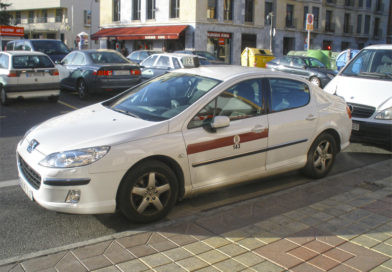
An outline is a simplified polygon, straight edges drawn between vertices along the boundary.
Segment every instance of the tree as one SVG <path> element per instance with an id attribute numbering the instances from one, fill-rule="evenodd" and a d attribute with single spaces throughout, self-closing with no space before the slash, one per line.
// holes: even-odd
<path id="1" fill-rule="evenodd" d="M 6 10 L 11 4 L 6 3 L 2 3 L 0 0 L 0 25 L 9 25 L 10 23 L 11 16 L 7 10 Z"/>

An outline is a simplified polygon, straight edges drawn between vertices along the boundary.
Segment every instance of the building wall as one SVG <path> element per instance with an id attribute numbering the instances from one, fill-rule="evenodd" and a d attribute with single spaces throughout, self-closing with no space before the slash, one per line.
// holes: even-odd
<path id="1" fill-rule="evenodd" d="M 85 32 L 90 35 L 98 30 L 98 26 L 100 22 L 99 11 L 99 2 L 95 0 L 86 0 L 82 1 L 74 0 L 37 0 L 33 1 L 19 0 L 7 0 L 3 2 L 6 2 L 12 5 L 7 8 L 13 17 L 12 24 L 24 27 L 25 31 L 25 36 L 28 38 L 38 37 L 36 38 L 53 38 L 60 39 L 64 36 L 64 42 L 71 48 L 75 48 L 75 40 L 78 33 Z M 89 10 L 92 9 L 92 14 L 91 25 L 84 24 L 84 10 Z M 62 9 L 63 15 L 60 22 L 56 22 L 55 18 L 57 9 Z M 21 24 L 16 24 L 15 19 L 17 10 L 21 12 Z M 29 11 L 34 11 L 35 18 L 32 23 L 28 23 Z M 47 10 L 47 23 L 43 22 L 42 19 L 43 10 Z M 99 47 L 98 43 L 93 42 L 92 47 Z"/>
<path id="2" fill-rule="evenodd" d="M 272 2 L 274 6 L 273 28 L 275 33 L 272 44 L 273 51 L 276 56 L 280 56 L 288 50 L 304 50 L 307 37 L 304 21 L 304 6 L 309 7 L 309 13 L 313 7 L 319 7 L 319 27 L 310 32 L 311 44 L 311 49 L 322 49 L 324 41 L 331 41 L 332 51 L 339 51 L 347 46 L 355 48 L 377 43 L 385 43 L 387 35 L 388 12 L 390 8 L 390 0 L 382 0 L 382 10 L 376 10 L 376 0 L 371 0 L 372 8 L 366 8 L 366 0 L 363 0 L 363 8 L 358 7 L 358 0 L 352 1 L 353 5 L 346 5 L 346 0 L 336 0 L 329 3 L 325 0 L 304 0 L 300 1 L 290 0 L 254 0 L 254 20 L 251 24 L 244 21 L 245 13 L 245 1 L 233 0 L 233 20 L 229 21 L 224 20 L 223 10 L 224 0 L 218 0 L 217 19 L 207 19 L 208 0 L 180 0 L 180 17 L 176 19 L 169 19 L 170 0 L 164 0 L 156 1 L 157 8 L 155 20 L 146 20 L 146 0 L 141 0 L 141 20 L 132 22 L 132 0 L 121 0 L 121 22 L 111 22 L 112 12 L 112 0 L 101 0 L 101 27 L 123 26 L 128 27 L 144 25 L 148 26 L 153 25 L 185 24 L 189 26 L 185 34 L 185 49 L 207 50 L 208 32 L 231 33 L 232 41 L 231 63 L 239 65 L 241 52 L 242 34 L 251 34 L 256 35 L 256 47 L 261 48 L 269 48 L 271 26 L 265 24 L 265 2 Z M 333 11 L 334 32 L 326 32 L 326 10 Z M 293 26 L 286 26 L 286 13 L 288 4 L 293 5 L 294 9 L 294 17 Z M 369 15 L 371 19 L 368 34 L 364 33 L 365 15 Z M 376 18 L 380 18 L 380 35 L 374 35 L 374 26 Z M 362 15 L 361 32 L 357 34 L 357 18 L 358 14 Z M 346 13 L 350 14 L 349 28 L 344 30 L 344 20 Z M 153 47 L 159 49 L 163 41 L 155 41 Z M 290 47 L 286 44 L 287 40 L 293 43 Z M 129 41 L 127 46 L 131 46 Z M 128 47 L 131 51 L 133 48 Z"/>

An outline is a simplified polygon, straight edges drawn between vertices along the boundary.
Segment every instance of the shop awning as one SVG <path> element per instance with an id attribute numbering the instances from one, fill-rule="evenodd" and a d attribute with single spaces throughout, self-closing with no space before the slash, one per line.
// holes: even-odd
<path id="1" fill-rule="evenodd" d="M 113 38 L 120 40 L 146 40 L 169 39 L 178 39 L 180 35 L 188 26 L 186 25 L 172 25 L 170 26 L 156 26 L 134 27 L 128 27 L 108 28 L 102 29 L 96 33 L 92 34 L 92 39 L 97 39 L 102 37 Z"/>

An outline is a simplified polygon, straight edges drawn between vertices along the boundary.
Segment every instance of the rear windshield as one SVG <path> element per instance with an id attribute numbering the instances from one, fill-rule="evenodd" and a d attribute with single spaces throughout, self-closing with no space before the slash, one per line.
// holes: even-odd
<path id="1" fill-rule="evenodd" d="M 55 40 L 33 40 L 35 41 L 31 41 L 35 51 L 39 51 L 49 55 L 64 55 L 69 53 L 70 51 L 66 45 L 63 42 Z"/>
<path id="2" fill-rule="evenodd" d="M 53 68 L 54 66 L 53 62 L 46 56 L 32 55 L 23 55 L 19 56 L 13 56 L 12 58 L 12 62 L 13 68 L 17 69 L 34 68 Z"/>
<path id="3" fill-rule="evenodd" d="M 92 52 L 94 53 L 90 53 L 91 60 L 96 64 L 115 63 L 129 63 L 129 60 L 125 58 L 121 55 L 114 52 Z"/>

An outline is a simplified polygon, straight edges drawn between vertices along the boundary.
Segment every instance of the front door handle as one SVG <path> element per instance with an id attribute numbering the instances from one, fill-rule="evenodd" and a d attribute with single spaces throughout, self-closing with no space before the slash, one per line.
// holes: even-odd
<path id="1" fill-rule="evenodd" d="M 252 129 L 253 134 L 254 133 L 260 133 L 264 132 L 266 128 L 264 126 L 258 125 L 256 126 Z"/>

